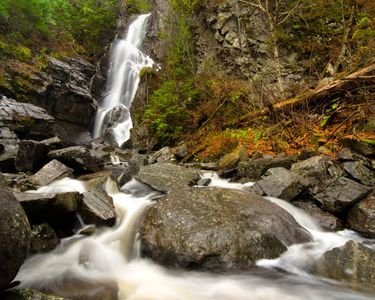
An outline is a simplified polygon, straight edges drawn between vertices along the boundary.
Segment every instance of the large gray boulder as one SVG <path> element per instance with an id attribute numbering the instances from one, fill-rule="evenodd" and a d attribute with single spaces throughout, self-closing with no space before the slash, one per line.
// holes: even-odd
<path id="1" fill-rule="evenodd" d="M 238 269 L 245 269 L 254 265 L 255 261 L 262 258 L 276 258 L 292 244 L 306 242 L 310 240 L 309 234 L 283 209 L 263 198 L 243 191 L 218 188 L 201 188 L 187 187 L 174 190 L 160 199 L 157 204 L 151 207 L 146 214 L 140 232 L 142 244 L 142 254 L 162 264 L 177 267 L 229 270 Z"/>
<path id="2" fill-rule="evenodd" d="M 147 166 L 142 166 L 136 178 L 140 181 L 147 184 L 153 188 L 159 191 L 163 192 L 167 192 L 177 188 L 183 187 L 192 186 L 196 184 L 200 178 L 200 171 L 195 169 L 187 168 L 180 166 L 168 163 L 160 163 Z"/>
<path id="3" fill-rule="evenodd" d="M 0 172 L 0 291 L 6 288 L 9 283 L 13 280 L 22 264 L 28 253 L 31 239 L 31 229 L 26 214 L 12 193 L 7 187 L 3 176 Z"/>
<path id="4" fill-rule="evenodd" d="M 349 179 L 344 177 L 340 177 L 339 179 L 331 183 L 328 187 L 318 194 L 314 195 L 314 198 L 321 203 L 321 207 L 325 210 L 334 214 L 338 214 L 342 213 L 352 205 L 365 197 L 370 193 L 371 189 L 368 187 Z"/>
<path id="5" fill-rule="evenodd" d="M 347 220 L 350 226 L 355 230 L 365 235 L 370 237 L 375 238 L 375 190 L 364 199 L 360 201 L 351 208 L 349 212 Z"/>
<path id="6" fill-rule="evenodd" d="M 323 254 L 323 255 L 316 264 L 315 271 L 319 275 L 338 280 L 345 280 L 354 283 L 365 283 L 375 285 L 375 250 L 373 250 L 360 243 L 353 241 L 348 241 L 344 246 L 335 248 Z"/>
<path id="7" fill-rule="evenodd" d="M 370 186 L 375 186 L 375 171 L 370 169 L 365 165 L 366 163 L 362 161 L 349 161 L 344 163 L 343 164 L 344 170 L 355 179 L 362 183 L 362 184 Z"/>
<path id="8" fill-rule="evenodd" d="M 293 199 L 301 193 L 305 187 L 304 183 L 303 183 L 301 178 L 296 174 L 284 168 L 273 168 L 268 170 L 262 178 L 261 180 L 256 183 L 266 195 L 276 197 L 289 201 Z"/>
<path id="9" fill-rule="evenodd" d="M 34 254 L 47 252 L 52 250 L 58 246 L 60 242 L 60 240 L 57 235 L 55 231 L 46 223 L 42 223 L 44 224 L 40 224 L 32 226 L 32 230 L 31 234 L 32 238 L 30 248 L 30 254 Z"/>

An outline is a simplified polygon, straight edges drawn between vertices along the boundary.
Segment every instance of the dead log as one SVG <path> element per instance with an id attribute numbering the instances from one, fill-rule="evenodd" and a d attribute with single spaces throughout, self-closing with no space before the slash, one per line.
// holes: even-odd
<path id="1" fill-rule="evenodd" d="M 341 94 L 362 88 L 365 89 L 370 87 L 374 88 L 375 82 L 375 64 L 372 64 L 340 79 L 335 80 L 328 84 L 318 87 L 314 90 L 310 90 L 294 98 L 288 99 L 277 103 L 268 108 L 263 109 L 243 116 L 237 121 L 243 122 L 247 120 L 252 120 L 256 118 L 275 113 L 282 112 L 286 114 L 298 108 L 329 100 Z"/>

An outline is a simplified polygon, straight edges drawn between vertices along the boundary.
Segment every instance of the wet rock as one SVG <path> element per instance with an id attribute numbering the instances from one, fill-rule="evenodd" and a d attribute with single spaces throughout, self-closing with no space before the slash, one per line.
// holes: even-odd
<path id="1" fill-rule="evenodd" d="M 375 171 L 371 170 L 365 166 L 364 162 L 360 161 L 349 161 L 344 163 L 343 164 L 344 170 L 349 174 L 355 179 L 362 183 L 362 184 L 370 186 L 374 186 L 375 184 Z"/>
<path id="2" fill-rule="evenodd" d="M 103 281 L 99 282 L 86 280 L 70 276 L 60 280 L 50 287 L 41 289 L 44 293 L 50 293 L 62 297 L 70 299 L 79 300 L 118 300 L 118 293 L 119 293 L 117 284 L 114 282 L 107 282 Z"/>
<path id="3" fill-rule="evenodd" d="M 225 156 L 220 159 L 219 164 L 219 168 L 222 170 L 228 170 L 236 168 L 239 162 L 248 160 L 248 156 L 246 148 L 242 145 L 237 148 L 231 153 L 226 154 Z"/>
<path id="4" fill-rule="evenodd" d="M 87 174 L 83 175 L 78 178 L 79 180 L 84 181 L 85 185 L 89 191 L 90 190 L 97 188 L 104 190 L 106 190 L 106 186 L 108 186 L 109 181 L 113 181 L 117 180 L 113 177 L 113 171 L 111 170 L 105 170 L 107 171 L 103 171 L 95 173 Z M 118 186 L 117 189 L 118 191 Z"/>
<path id="5" fill-rule="evenodd" d="M 254 265 L 255 261 L 262 258 L 275 258 L 285 251 L 288 245 L 309 241 L 310 237 L 304 229 L 297 224 L 293 218 L 283 209 L 261 197 L 242 191 L 218 188 L 180 188 L 173 191 L 159 199 L 158 203 L 150 208 L 146 214 L 141 228 L 142 254 L 162 264 L 177 267 L 230 270 L 237 269 L 246 269 Z"/>
<path id="6" fill-rule="evenodd" d="M 160 163 L 171 163 L 176 162 L 176 160 L 175 156 L 172 151 L 171 148 L 167 147 L 165 147 L 149 156 L 149 164 Z"/>
<path id="7" fill-rule="evenodd" d="M 295 161 L 295 157 L 278 157 L 274 158 L 270 158 L 254 160 L 244 161 L 239 163 L 237 172 L 238 176 L 243 178 L 247 178 L 251 180 L 259 180 L 264 173 L 268 170 L 272 168 L 282 167 L 286 169 L 290 169 L 290 168 Z"/>
<path id="8" fill-rule="evenodd" d="M 141 167 L 146 165 L 149 163 L 144 155 L 136 155 L 130 159 L 126 164 L 123 171 L 118 180 L 120 186 L 122 186 L 126 183 L 130 181 L 135 175 L 137 175 L 140 170 Z"/>
<path id="9" fill-rule="evenodd" d="M 349 138 L 344 138 L 342 142 L 344 145 L 364 156 L 369 157 L 375 157 L 375 144 L 371 143 L 368 142 L 364 140 L 360 140 Z"/>
<path id="10" fill-rule="evenodd" d="M 0 296 L 4 297 L 3 300 L 68 300 L 70 299 L 45 294 L 33 289 L 19 289 L 15 290 L 11 290 L 6 292 L 2 295 L 0 295 Z"/>
<path id="11" fill-rule="evenodd" d="M 320 226 L 324 229 L 326 230 L 333 231 L 338 231 L 344 229 L 342 221 L 333 215 L 320 209 L 317 205 L 311 202 L 307 201 L 296 201 L 292 203 L 299 208 L 303 209 L 306 213 L 313 217 L 318 224 Z"/>
<path id="12" fill-rule="evenodd" d="M 36 141 L 30 140 L 24 140 L 19 143 L 19 147 L 16 158 L 15 163 L 16 168 L 20 172 L 34 172 L 41 168 L 47 161 L 47 157 L 46 156 L 47 152 L 47 148 L 45 144 Z"/>
<path id="13" fill-rule="evenodd" d="M 42 224 L 32 226 L 31 230 L 31 234 L 32 238 L 30 248 L 30 254 L 34 254 L 47 252 L 52 250 L 56 248 L 60 243 L 60 239 L 58 237 L 56 233 L 46 222 Z"/>
<path id="14" fill-rule="evenodd" d="M 103 137 L 104 143 L 111 145 L 121 146 L 123 145 L 118 145 L 118 143 L 116 139 L 116 135 L 115 128 L 116 128 L 118 124 L 127 122 L 129 123 L 131 122 L 129 109 L 124 105 L 121 104 L 116 106 L 107 112 L 103 120 Z"/>
<path id="15" fill-rule="evenodd" d="M 355 230 L 361 233 L 366 236 L 370 237 L 375 238 L 375 191 L 374 191 L 364 199 L 360 201 L 351 208 L 349 212 L 347 220 L 350 226 Z"/>
<path id="16" fill-rule="evenodd" d="M 0 253 L 0 291 L 6 288 L 16 275 L 28 253 L 31 237 L 31 231 L 28 219 L 23 209 L 7 186 L 3 176 L 0 172 Z"/>
<path id="17" fill-rule="evenodd" d="M 370 188 L 344 177 L 340 177 L 339 179 L 331 183 L 326 189 L 319 193 L 314 196 L 315 199 L 321 203 L 323 209 L 334 214 L 338 214 L 343 212 L 352 205 L 365 197 L 369 194 L 371 190 Z"/>
<path id="18" fill-rule="evenodd" d="M 202 178 L 204 179 L 199 179 L 197 183 L 197 186 L 207 186 L 211 183 L 211 179 L 207 178 Z"/>
<path id="19" fill-rule="evenodd" d="M 0 172 L 16 172 L 15 164 L 15 160 L 17 155 L 18 149 L 19 140 L 16 134 L 7 127 L 0 127 Z"/>
<path id="20" fill-rule="evenodd" d="M 53 181 L 67 177 L 71 175 L 73 170 L 69 168 L 57 160 L 52 160 L 52 161 L 45 165 L 35 174 L 29 179 L 30 182 L 38 186 L 43 186 L 47 185 Z"/>
<path id="21" fill-rule="evenodd" d="M 332 182 L 338 179 L 343 173 L 341 170 L 330 157 L 326 156 L 315 156 L 306 160 L 293 164 L 290 170 L 303 178 L 306 185 L 310 186 L 310 192 L 313 194 L 317 193 L 323 190 Z"/>
<path id="22" fill-rule="evenodd" d="M 375 251 L 360 243 L 353 241 L 348 241 L 344 246 L 335 248 L 323 254 L 322 258 L 318 261 L 315 269 L 317 274 L 337 280 L 345 280 L 354 283 L 362 283 L 375 284 L 375 275 L 374 271 L 375 267 Z"/>
<path id="23" fill-rule="evenodd" d="M 267 171 L 260 181 L 256 183 L 264 192 L 266 195 L 276 197 L 289 201 L 293 199 L 301 193 L 305 187 L 300 177 L 294 173 L 284 168 L 272 168 Z"/>
<path id="24" fill-rule="evenodd" d="M 159 191 L 163 192 L 167 192 L 177 188 L 195 185 L 200 178 L 200 171 L 195 169 L 187 168 L 167 163 L 163 163 L 159 164 L 155 164 L 141 167 L 141 168 L 136 178 L 140 181 L 147 184 L 153 188 Z"/>
<path id="25" fill-rule="evenodd" d="M 20 139 L 34 139 L 39 140 L 55 136 L 54 129 L 54 118 L 47 114 L 46 110 L 40 107 L 27 103 L 23 103 L 4 97 L 0 98 L 0 127 L 11 127 Z"/>
<path id="26" fill-rule="evenodd" d="M 47 154 L 52 159 L 56 159 L 60 161 L 68 166 L 73 168 L 76 171 L 80 172 L 84 171 L 98 172 L 103 169 L 104 162 L 98 154 L 102 152 L 94 150 L 90 150 L 82 146 L 74 146 L 66 148 L 52 151 Z"/>
<path id="27" fill-rule="evenodd" d="M 116 219 L 115 208 L 113 203 L 113 199 L 104 191 L 97 188 L 83 194 L 83 197 L 79 205 L 79 212 L 82 218 L 86 224 L 92 224 L 92 223 L 113 225 Z"/>

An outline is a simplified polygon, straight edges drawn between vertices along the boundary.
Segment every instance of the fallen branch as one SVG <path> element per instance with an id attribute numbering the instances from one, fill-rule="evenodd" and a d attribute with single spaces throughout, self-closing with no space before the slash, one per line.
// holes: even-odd
<path id="1" fill-rule="evenodd" d="M 353 73 L 343 78 L 334 81 L 328 84 L 309 91 L 294 98 L 283 101 L 272 105 L 271 109 L 267 108 L 245 115 L 238 119 L 236 123 L 247 120 L 251 120 L 268 114 L 282 111 L 286 113 L 292 109 L 305 105 L 316 103 L 322 100 L 324 101 L 344 92 L 354 90 L 361 86 L 364 88 L 372 87 L 375 83 L 375 64 L 372 64 Z"/>

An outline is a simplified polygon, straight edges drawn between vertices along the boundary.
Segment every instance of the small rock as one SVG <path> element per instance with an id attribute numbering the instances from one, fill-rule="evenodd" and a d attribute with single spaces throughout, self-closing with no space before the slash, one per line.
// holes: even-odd
<path id="1" fill-rule="evenodd" d="M 266 195 L 275 197 L 280 198 L 284 200 L 290 201 L 301 193 L 305 187 L 300 177 L 296 174 L 284 168 L 278 167 L 280 168 L 273 168 L 268 170 L 262 178 L 257 184 L 265 193 Z"/>
<path id="2" fill-rule="evenodd" d="M 277 158 L 272 158 L 253 160 L 243 161 L 238 164 L 237 176 L 244 178 L 248 178 L 252 180 L 259 180 L 264 173 L 268 170 L 272 168 L 282 167 L 286 169 L 290 169 L 296 158 L 294 157 L 275 157 Z"/>
<path id="3" fill-rule="evenodd" d="M 171 163 L 176 162 L 176 158 L 171 149 L 172 148 L 166 147 L 165 147 L 152 154 L 149 159 L 149 164 L 160 163 Z"/>
<path id="4" fill-rule="evenodd" d="M 322 258 L 320 258 L 316 265 L 315 270 L 317 274 L 337 280 L 346 280 L 353 283 L 358 282 L 362 283 L 375 284 L 375 275 L 374 271 L 375 267 L 375 251 L 358 242 L 352 241 L 348 241 L 344 246 L 335 248 L 323 254 Z"/>
<path id="5" fill-rule="evenodd" d="M 0 172 L 16 172 L 15 164 L 15 160 L 17 155 L 18 149 L 19 140 L 16 134 L 7 127 L 0 127 L 0 145 L 1 149 L 0 154 Z"/>
<path id="6" fill-rule="evenodd" d="M 32 226 L 31 233 L 32 238 L 30 248 L 30 254 L 34 254 L 47 252 L 52 250 L 56 248 L 60 243 L 60 240 L 55 232 L 47 223 L 42 223 L 44 224 L 36 225 Z"/>
<path id="7" fill-rule="evenodd" d="M 41 143 L 45 145 L 48 150 L 48 152 L 54 150 L 60 149 L 64 147 L 63 146 L 62 142 L 59 137 L 51 137 L 53 138 L 46 139 L 41 141 Z"/>
<path id="8" fill-rule="evenodd" d="M 330 184 L 326 189 L 319 193 L 313 197 L 322 204 L 322 208 L 334 214 L 338 214 L 343 212 L 349 207 L 358 201 L 364 198 L 371 190 L 370 188 L 351 180 L 341 176 L 338 180 Z"/>
<path id="9" fill-rule="evenodd" d="M 171 149 L 172 153 L 174 154 L 177 159 L 182 159 L 188 156 L 189 154 L 189 150 L 186 144 L 181 144 L 183 145 L 180 145 Z"/>
<path id="10" fill-rule="evenodd" d="M 247 152 L 246 148 L 242 145 L 238 147 L 231 153 L 226 154 L 225 156 L 220 159 L 219 164 L 219 168 L 222 170 L 230 170 L 236 168 L 239 162 L 244 161 L 245 161 L 249 158 Z"/>
<path id="11" fill-rule="evenodd" d="M 197 183 L 197 186 L 207 186 L 211 183 L 211 179 L 209 178 L 202 178 L 204 179 L 199 179 Z"/>
<path id="12" fill-rule="evenodd" d="M 375 171 L 368 169 L 362 161 L 349 161 L 344 163 L 343 164 L 344 170 L 349 174 L 355 179 L 361 182 L 362 184 L 370 186 L 374 186 L 375 184 Z"/>
<path id="13" fill-rule="evenodd" d="M 369 160 L 365 157 L 355 152 L 348 148 L 345 148 L 336 154 L 336 158 L 340 160 L 341 161 L 360 161 L 364 163 L 366 167 L 371 167 L 371 164 Z"/>
<path id="14" fill-rule="evenodd" d="M 349 212 L 347 221 L 353 229 L 361 233 L 366 236 L 370 237 L 375 238 L 375 190 L 373 192 L 353 206 Z"/>
<path id="15" fill-rule="evenodd" d="M 89 224 L 93 223 L 104 224 L 114 224 L 116 218 L 115 209 L 112 198 L 104 191 L 97 188 L 83 194 L 83 197 L 80 203 L 79 208 L 79 212 L 84 222 Z"/>
<path id="16" fill-rule="evenodd" d="M 14 289 L 12 290 L 6 291 L 4 294 L 0 295 L 0 296 L 4 297 L 3 300 L 68 300 L 70 299 L 64 298 L 63 298 L 51 295 L 44 294 L 36 290 L 32 289 Z"/>
<path id="17" fill-rule="evenodd" d="M 93 235 L 99 232 L 99 231 L 97 227 L 92 225 L 87 225 L 89 226 L 86 226 L 77 232 L 79 234 L 89 236 Z"/>
<path id="18" fill-rule="evenodd" d="M 43 186 L 47 185 L 53 181 L 67 177 L 71 175 L 73 170 L 69 168 L 57 160 L 53 159 L 55 160 L 53 160 L 47 164 L 29 179 L 31 183 L 39 186 Z"/>
<path id="19" fill-rule="evenodd" d="M 167 192 L 180 187 L 184 187 L 196 185 L 200 177 L 200 171 L 195 169 L 187 168 L 180 166 L 168 163 L 158 163 L 152 165 L 146 166 L 142 166 L 136 178 L 140 181 L 147 184 L 153 188 L 159 191 L 163 192 Z"/>

